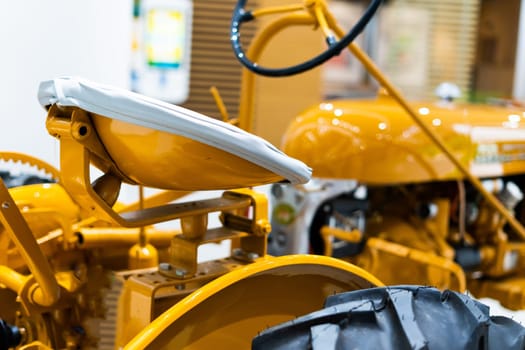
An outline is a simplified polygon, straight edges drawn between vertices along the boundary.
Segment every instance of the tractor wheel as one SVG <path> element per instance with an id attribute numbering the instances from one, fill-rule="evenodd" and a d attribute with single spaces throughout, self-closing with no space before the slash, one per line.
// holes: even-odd
<path id="1" fill-rule="evenodd" d="M 485 349 L 525 349 L 525 328 L 509 318 L 489 315 L 489 307 L 461 293 L 450 291 L 443 292 L 431 287 L 413 286 L 393 286 L 354 291 L 332 296 L 327 298 L 323 309 L 263 331 L 252 341 L 252 349 L 311 349 L 315 350 L 356 349 Z"/>

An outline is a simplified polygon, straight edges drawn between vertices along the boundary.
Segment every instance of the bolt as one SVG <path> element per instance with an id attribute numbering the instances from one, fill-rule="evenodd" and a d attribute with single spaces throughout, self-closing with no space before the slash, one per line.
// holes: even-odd
<path id="1" fill-rule="evenodd" d="M 175 274 L 176 276 L 180 277 L 184 277 L 187 273 L 187 271 L 183 269 L 177 268 L 176 267 Z"/>
<path id="2" fill-rule="evenodd" d="M 243 250 L 239 248 L 235 248 L 233 251 L 233 255 L 238 257 L 243 255 Z"/>
<path id="3" fill-rule="evenodd" d="M 259 257 L 259 255 L 258 254 L 253 252 L 249 252 L 247 255 L 247 257 L 249 261 L 253 261 Z"/>
<path id="4" fill-rule="evenodd" d="M 163 271 L 170 271 L 172 268 L 171 264 L 167 263 L 160 263 L 159 265 L 159 269 Z"/>

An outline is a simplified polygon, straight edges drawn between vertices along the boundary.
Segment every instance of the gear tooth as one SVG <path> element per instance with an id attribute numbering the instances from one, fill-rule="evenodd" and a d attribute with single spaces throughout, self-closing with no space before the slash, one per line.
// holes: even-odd
<path id="1" fill-rule="evenodd" d="M 0 152 L 0 162 L 4 162 L 8 165 L 19 165 L 26 166 L 34 171 L 41 172 L 48 176 L 52 179 L 58 181 L 58 170 L 54 169 L 52 165 L 46 163 L 46 162 L 34 157 L 20 153 L 12 152 Z"/>

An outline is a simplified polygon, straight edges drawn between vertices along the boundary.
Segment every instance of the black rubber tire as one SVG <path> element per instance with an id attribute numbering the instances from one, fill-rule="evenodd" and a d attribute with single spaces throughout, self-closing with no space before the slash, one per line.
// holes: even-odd
<path id="1" fill-rule="evenodd" d="M 275 350 L 292 349 L 334 350 L 345 349 L 444 349 L 449 350 L 462 349 L 525 349 L 525 328 L 509 318 L 497 316 L 489 316 L 489 307 L 464 294 L 451 291 L 440 291 L 434 288 L 419 286 L 393 286 L 354 291 L 328 297 L 324 309 L 268 329 L 260 333 L 252 342 L 252 350 L 269 349 Z"/>

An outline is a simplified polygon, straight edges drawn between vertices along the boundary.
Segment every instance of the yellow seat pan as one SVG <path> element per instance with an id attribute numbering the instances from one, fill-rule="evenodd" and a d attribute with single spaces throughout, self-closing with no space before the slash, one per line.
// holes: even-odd
<path id="1" fill-rule="evenodd" d="M 150 187 L 180 190 L 203 190 L 222 189 L 252 186 L 281 181 L 288 181 L 293 184 L 304 183 L 310 179 L 311 169 L 301 162 L 286 155 L 266 141 L 229 124 L 184 108 L 125 90 L 95 83 L 75 77 L 64 77 L 40 83 L 38 98 L 42 106 L 47 107 L 53 104 L 78 107 L 90 113 L 98 135 L 107 151 L 119 170 L 138 183 Z"/>

